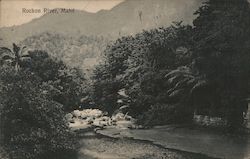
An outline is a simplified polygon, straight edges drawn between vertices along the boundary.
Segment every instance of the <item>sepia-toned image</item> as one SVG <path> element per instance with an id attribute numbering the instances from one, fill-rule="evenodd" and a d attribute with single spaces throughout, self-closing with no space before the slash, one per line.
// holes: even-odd
<path id="1" fill-rule="evenodd" d="M 0 159 L 250 159 L 250 0 L 0 0 Z"/>

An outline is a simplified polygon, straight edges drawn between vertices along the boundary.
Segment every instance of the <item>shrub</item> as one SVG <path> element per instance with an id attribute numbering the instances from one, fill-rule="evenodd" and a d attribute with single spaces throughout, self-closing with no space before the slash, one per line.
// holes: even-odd
<path id="1" fill-rule="evenodd" d="M 65 113 L 62 110 L 62 105 L 52 100 L 50 96 L 51 92 L 46 88 L 50 87 L 45 83 L 42 85 L 39 77 L 28 71 L 21 70 L 17 72 L 13 68 L 5 67 L 0 67 L 0 107 L 1 129 L 3 137 L 3 143 L 7 151 L 13 159 L 24 159 L 47 158 L 63 158 L 59 156 L 53 156 L 60 152 L 69 152 L 74 153 L 75 145 L 74 135 L 69 131 L 64 118 Z M 63 153 L 62 156 L 66 156 Z"/>

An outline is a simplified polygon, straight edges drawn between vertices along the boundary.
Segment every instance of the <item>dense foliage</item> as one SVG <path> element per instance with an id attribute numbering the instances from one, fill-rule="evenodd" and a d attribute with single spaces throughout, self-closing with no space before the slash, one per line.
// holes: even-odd
<path id="1" fill-rule="evenodd" d="M 0 99 L 1 141 L 11 158 L 23 159 L 50 158 L 76 158 L 76 153 L 75 149 L 77 145 L 74 134 L 70 132 L 67 124 L 65 118 L 66 111 L 74 109 L 80 102 L 80 97 L 82 97 L 83 93 L 84 80 L 81 74 L 76 70 L 70 70 L 61 62 L 48 56 L 47 52 L 37 51 L 28 52 L 29 59 L 19 63 L 20 67 L 18 70 L 10 65 L 12 61 L 4 61 L 0 67 Z"/>
<path id="2" fill-rule="evenodd" d="M 48 83 L 53 87 L 47 88 L 49 89 L 53 92 L 52 96 L 54 100 L 63 105 L 65 110 L 67 111 L 71 111 L 77 108 L 81 103 L 81 98 L 85 97 L 86 80 L 84 79 L 84 75 L 79 69 L 75 68 L 70 68 L 65 65 L 62 61 L 52 57 L 46 52 L 42 51 L 30 51 L 29 53 L 30 59 L 29 61 L 22 63 L 22 68 L 32 72 L 36 75 L 40 77 L 43 83 Z"/>
<path id="3" fill-rule="evenodd" d="M 189 49 L 193 42 L 188 39 L 191 35 L 192 28 L 189 26 L 184 26 L 176 22 L 174 25 L 168 28 L 162 28 L 144 32 L 133 37 L 125 37 L 118 40 L 111 46 L 109 46 L 105 52 L 105 62 L 95 69 L 94 98 L 98 103 L 111 113 L 122 105 L 117 103 L 118 99 L 123 98 L 123 104 L 130 106 L 130 112 L 134 115 L 140 115 L 158 106 L 156 105 L 162 105 L 163 109 L 171 109 L 173 113 L 175 111 L 169 103 L 174 103 L 176 99 L 170 99 L 168 92 L 166 90 L 170 88 L 170 86 L 165 78 L 165 75 L 172 70 L 182 65 L 189 64 L 190 60 L 190 50 Z M 122 97 L 118 94 L 119 90 L 123 90 L 124 89 L 128 97 Z M 165 118 L 168 119 L 175 120 L 175 113 L 170 114 Z"/>
<path id="4" fill-rule="evenodd" d="M 205 115 L 222 117 L 227 119 L 228 125 L 232 127 L 241 125 L 243 121 L 243 112 L 246 111 L 246 99 L 249 95 L 250 67 L 249 63 L 250 57 L 249 51 L 250 37 L 250 12 L 249 3 L 245 0 L 211 0 L 204 3 L 196 13 L 197 17 L 193 22 L 195 26 L 186 26 L 176 22 L 171 26 L 167 28 L 160 28 L 149 31 L 145 31 L 134 36 L 124 37 L 119 39 L 105 50 L 104 61 L 95 69 L 93 99 L 97 104 L 111 113 L 123 105 L 129 106 L 129 111 L 133 116 L 141 117 L 146 124 L 181 122 L 187 122 L 192 120 L 194 112 Z M 122 95 L 118 92 L 124 91 Z"/>
<path id="5" fill-rule="evenodd" d="M 1 102 L 1 131 L 2 129 L 4 143 L 12 158 L 24 159 L 33 158 L 39 158 L 46 154 L 55 153 L 58 151 L 73 150 L 74 142 L 73 136 L 71 135 L 63 118 L 64 114 L 62 110 L 62 105 L 52 100 L 50 92 L 46 88 L 46 84 L 42 85 L 40 83 L 40 79 L 36 76 L 26 71 L 15 72 L 12 68 L 5 68 L 1 68 L 1 83 L 0 87 L 1 96 L 0 94 Z"/>
<path id="6" fill-rule="evenodd" d="M 195 53 L 195 65 L 197 69 L 202 76 L 205 76 L 209 83 L 211 92 L 214 96 L 212 98 L 211 109 L 216 109 L 223 108 L 224 112 L 220 114 L 227 118 L 232 126 L 239 125 L 243 121 L 242 113 L 246 108 L 246 99 L 249 95 L 250 69 L 250 62 L 249 64 L 250 56 L 250 27 L 249 29 L 250 21 L 250 8 L 247 0 L 210 0 L 196 12 L 198 18 L 194 20 L 194 39 L 197 43 L 194 47 Z"/>

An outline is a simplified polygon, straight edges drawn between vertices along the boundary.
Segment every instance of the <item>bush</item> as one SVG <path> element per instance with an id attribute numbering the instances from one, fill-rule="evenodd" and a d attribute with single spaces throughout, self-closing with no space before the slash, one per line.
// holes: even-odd
<path id="1" fill-rule="evenodd" d="M 2 66 L 0 69 L 0 107 L 1 129 L 3 137 L 3 143 L 7 151 L 13 159 L 25 159 L 48 158 L 56 158 L 55 155 L 59 152 L 69 152 L 74 153 L 75 145 L 74 135 L 69 130 L 64 117 L 65 113 L 63 112 L 62 105 L 52 100 L 51 93 L 48 89 L 49 85 L 45 83 L 42 85 L 39 77 L 28 71 L 21 70 L 18 72 L 11 68 Z M 66 156 L 63 153 L 62 156 Z"/>

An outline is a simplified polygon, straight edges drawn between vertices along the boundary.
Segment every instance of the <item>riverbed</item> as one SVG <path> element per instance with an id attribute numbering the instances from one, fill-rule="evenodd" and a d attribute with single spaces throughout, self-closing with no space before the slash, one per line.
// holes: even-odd
<path id="1" fill-rule="evenodd" d="M 117 138 L 107 137 L 96 133 L 92 131 L 85 132 L 81 132 L 81 137 L 79 141 L 80 143 L 79 155 L 78 159 L 214 159 L 203 155 L 168 149 L 154 144 L 150 142 L 137 140 L 126 138 Z"/>

